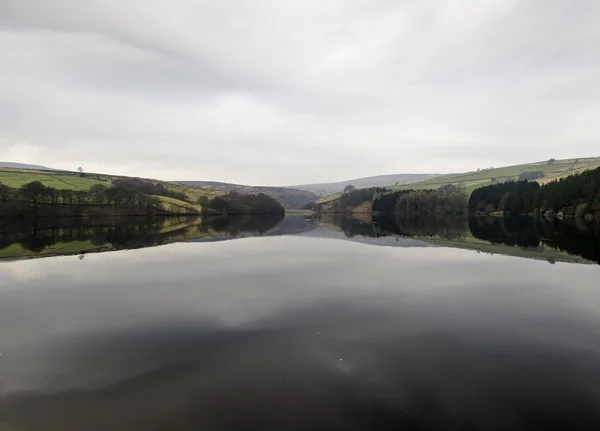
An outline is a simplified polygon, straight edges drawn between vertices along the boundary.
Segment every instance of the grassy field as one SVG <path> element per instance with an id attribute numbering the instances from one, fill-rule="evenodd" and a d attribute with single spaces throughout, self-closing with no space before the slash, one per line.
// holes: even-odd
<path id="1" fill-rule="evenodd" d="M 548 161 L 497 168 L 459 174 L 446 175 L 429 180 L 408 185 L 393 187 L 395 189 L 434 189 L 446 184 L 461 184 L 465 186 L 468 195 L 477 188 L 492 184 L 492 179 L 495 178 L 497 182 L 503 182 L 511 180 L 518 180 L 519 175 L 524 172 L 539 171 L 544 172 L 544 176 L 536 181 L 544 183 L 582 172 L 586 170 L 593 169 L 600 167 L 600 158 L 582 158 L 580 159 L 573 159 L 557 160 L 552 163 Z"/>
<path id="2" fill-rule="evenodd" d="M 179 213 L 191 212 L 196 212 L 200 213 L 202 209 L 202 205 L 192 204 L 184 201 L 169 197 L 163 196 L 155 196 L 160 199 L 162 203 L 165 210 L 171 212 L 176 213 L 181 212 Z"/>
<path id="3" fill-rule="evenodd" d="M 209 200 L 217 196 L 221 196 L 227 194 L 222 191 L 211 190 L 174 183 L 153 180 L 153 181 L 162 183 L 166 187 L 173 190 L 184 193 L 190 201 L 194 202 L 198 202 L 198 199 L 202 196 L 206 196 Z"/>
<path id="4" fill-rule="evenodd" d="M 8 186 L 12 188 L 18 188 L 25 184 L 34 181 L 40 181 L 45 185 L 60 190 L 73 190 L 88 191 L 93 186 L 97 184 L 110 186 L 114 180 L 128 178 L 128 177 L 90 173 L 86 173 L 86 177 L 80 177 L 79 173 L 75 172 L 61 172 L 0 168 L 0 183 Z M 223 194 L 226 192 L 205 189 L 167 182 L 158 180 L 144 179 L 144 180 L 162 184 L 167 188 L 185 194 L 188 200 L 194 204 L 173 198 L 162 196 L 158 196 L 163 203 L 166 210 L 175 210 L 172 212 L 179 212 L 182 210 L 191 210 L 196 212 L 200 212 L 202 207 L 196 203 L 202 195 L 210 199 Z"/>
<path id="5" fill-rule="evenodd" d="M 12 188 L 18 188 L 25 184 L 34 181 L 40 181 L 46 186 L 61 190 L 73 190 L 88 191 L 93 185 L 98 184 L 109 185 L 111 180 L 97 180 L 99 179 L 81 177 L 77 174 L 54 173 L 42 171 L 31 171 L 11 169 L 0 169 L 0 183 L 4 184 Z"/>
<path id="6" fill-rule="evenodd" d="M 343 194 L 342 192 L 338 192 L 328 196 L 326 196 L 316 201 L 317 204 L 321 203 L 326 203 L 334 200 L 338 198 Z"/>

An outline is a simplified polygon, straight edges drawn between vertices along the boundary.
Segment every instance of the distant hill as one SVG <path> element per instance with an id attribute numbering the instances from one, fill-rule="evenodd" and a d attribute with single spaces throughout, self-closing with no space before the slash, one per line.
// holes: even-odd
<path id="1" fill-rule="evenodd" d="M 287 209 L 299 209 L 309 203 L 317 200 L 319 196 L 309 191 L 285 187 L 273 187 L 253 186 L 207 181 L 174 181 L 174 183 L 211 190 L 225 192 L 235 191 L 241 194 L 252 194 L 263 193 L 271 197 L 279 202 Z"/>
<path id="2" fill-rule="evenodd" d="M 439 174 L 392 174 L 361 178 L 339 182 L 310 184 L 290 186 L 291 188 L 308 191 L 314 193 L 320 197 L 344 191 L 345 186 L 352 185 L 358 188 L 380 187 L 409 184 L 434 178 L 439 176 Z"/>
<path id="3" fill-rule="evenodd" d="M 26 164 L 10 162 L 1 162 L 0 160 L 0 168 L 26 169 L 37 170 L 45 170 L 52 171 L 56 169 L 45 167 L 45 166 Z"/>

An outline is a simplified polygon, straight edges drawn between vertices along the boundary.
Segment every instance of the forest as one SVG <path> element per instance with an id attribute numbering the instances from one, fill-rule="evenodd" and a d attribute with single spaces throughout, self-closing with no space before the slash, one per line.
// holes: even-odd
<path id="1" fill-rule="evenodd" d="M 377 192 L 373 197 L 372 206 L 372 210 L 376 212 L 389 213 L 397 213 L 421 215 L 461 213 L 466 209 L 467 200 L 464 186 L 460 185 L 449 184 L 440 187 L 434 190 L 405 190 Z"/>
<path id="2" fill-rule="evenodd" d="M 516 215 L 523 214 L 557 215 L 570 218 L 582 218 L 590 220 L 596 219 L 600 221 L 600 168 L 597 168 L 541 185 L 537 182 L 523 181 L 512 181 L 487 186 L 474 190 L 469 200 L 468 205 L 470 211 L 481 214 L 489 214 L 497 212 Z"/>
<path id="3" fill-rule="evenodd" d="M 240 195 L 235 193 L 209 198 L 205 196 L 198 202 L 190 202 L 185 194 L 151 182 L 135 179 L 119 179 L 108 185 L 95 184 L 88 191 L 80 190 L 59 190 L 45 185 L 39 181 L 33 181 L 18 188 L 11 188 L 0 183 L 0 217 L 73 217 L 124 216 L 194 215 L 205 214 L 213 215 L 226 214 L 284 214 L 285 210 L 277 201 L 263 194 L 253 195 Z M 176 199 L 189 206 L 166 206 L 164 199 Z"/>
<path id="4" fill-rule="evenodd" d="M 285 214 L 285 209 L 279 202 L 263 193 L 259 193 L 255 195 L 244 194 L 240 194 L 236 192 L 231 192 L 225 195 L 216 197 L 211 200 L 202 201 L 211 208 L 213 212 L 223 215 L 256 214 L 274 214 L 281 215 Z"/>
<path id="5" fill-rule="evenodd" d="M 318 213 L 343 213 L 351 212 L 359 206 L 363 211 L 388 214 L 399 213 L 415 215 L 450 214 L 462 213 L 466 208 L 467 199 L 464 187 L 460 185 L 448 184 L 433 190 L 395 190 L 381 187 L 360 189 L 347 188 L 342 195 L 331 201 L 315 204 L 313 210 Z"/>

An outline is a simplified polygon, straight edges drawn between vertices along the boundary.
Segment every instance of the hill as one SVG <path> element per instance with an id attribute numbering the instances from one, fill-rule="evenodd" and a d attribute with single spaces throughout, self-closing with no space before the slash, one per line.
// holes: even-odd
<path id="1" fill-rule="evenodd" d="M 57 190 L 62 190 L 76 192 L 89 192 L 95 184 L 107 187 L 115 186 L 121 182 L 126 181 L 141 189 L 141 193 L 158 198 L 161 202 L 163 208 L 166 212 L 176 214 L 201 213 L 202 207 L 197 204 L 201 196 L 209 200 L 224 193 L 165 182 L 164 181 L 93 173 L 85 173 L 83 177 L 77 172 L 34 169 L 12 168 L 0 168 L 0 184 L 4 185 L 16 190 L 25 184 L 35 181 L 39 181 L 45 186 Z"/>
<path id="2" fill-rule="evenodd" d="M 45 167 L 45 166 L 26 164 L 10 162 L 1 162 L 0 160 L 0 168 L 5 168 L 24 169 L 43 170 L 52 171 L 56 169 Z"/>
<path id="3" fill-rule="evenodd" d="M 293 188 L 282 187 L 251 186 L 218 182 L 202 181 L 177 181 L 172 184 L 177 184 L 194 187 L 200 187 L 204 189 L 228 193 L 232 191 L 242 194 L 252 194 L 263 193 L 279 202 L 287 209 L 300 209 L 309 203 L 317 200 L 318 196 L 312 192 Z"/>
<path id="4" fill-rule="evenodd" d="M 594 169 L 600 166 L 600 157 L 586 158 L 556 160 L 552 160 L 495 168 L 484 169 L 460 174 L 444 175 L 422 181 L 416 182 L 407 187 L 400 186 L 393 188 L 400 189 L 434 189 L 444 185 L 453 184 L 457 184 L 464 185 L 469 195 L 474 189 L 491 184 L 505 182 L 511 180 L 519 180 L 521 175 L 526 174 L 530 174 L 528 180 L 534 180 L 542 184 L 587 170 Z"/>
<path id="5" fill-rule="evenodd" d="M 416 182 L 409 185 L 401 185 L 390 187 L 385 195 L 391 198 L 398 198 L 402 190 L 418 190 L 431 192 L 420 192 L 421 196 L 436 194 L 441 186 L 452 188 L 440 193 L 445 196 L 457 186 L 464 186 L 467 196 L 471 195 L 475 189 L 495 184 L 500 184 L 512 180 L 516 181 L 525 179 L 543 184 L 600 167 L 600 158 L 583 158 L 579 159 L 552 160 L 498 168 L 492 168 L 459 174 L 444 175 L 423 181 Z M 335 193 L 318 200 L 315 208 L 316 212 L 344 212 L 351 213 L 369 212 L 375 209 L 374 195 L 382 191 L 374 188 L 360 188 L 349 193 Z M 413 202 L 413 206 L 417 204 Z"/>
<path id="6" fill-rule="evenodd" d="M 321 197 L 344 191 L 345 186 L 352 185 L 357 188 L 382 187 L 410 184 L 427 180 L 438 177 L 440 174 L 390 174 L 356 179 L 338 182 L 310 184 L 290 186 L 292 188 L 311 192 Z"/>
<path id="7" fill-rule="evenodd" d="M 9 168 L 0 168 L 0 185 L 5 186 L 0 215 L 11 217 L 27 214 L 41 217 L 46 216 L 113 215 L 137 215 L 141 212 L 152 212 L 161 215 L 178 214 L 226 214 L 283 213 L 285 208 L 272 197 L 250 193 L 227 195 L 225 191 L 203 188 L 157 180 L 91 173 L 81 174 L 77 172 L 33 170 Z M 22 185 L 36 182 L 42 183 L 30 191 L 22 191 Z"/>

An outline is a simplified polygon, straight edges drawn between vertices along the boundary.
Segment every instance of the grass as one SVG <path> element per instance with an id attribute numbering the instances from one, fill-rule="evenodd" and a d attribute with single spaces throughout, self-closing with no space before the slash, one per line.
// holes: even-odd
<path id="1" fill-rule="evenodd" d="M 317 204 L 320 204 L 329 202 L 334 200 L 342 196 L 343 194 L 342 192 L 338 192 L 331 195 L 326 196 L 316 201 Z"/>
<path id="2" fill-rule="evenodd" d="M 184 193 L 191 202 L 198 202 L 199 198 L 204 196 L 208 198 L 209 200 L 217 196 L 221 196 L 226 194 L 226 192 L 188 186 L 176 183 L 171 183 L 160 181 L 155 181 L 162 183 L 164 186 L 169 188 L 178 192 Z"/>
<path id="3" fill-rule="evenodd" d="M 162 203 L 165 210 L 175 213 L 180 212 L 195 212 L 200 213 L 202 210 L 202 206 L 195 204 L 191 204 L 187 202 L 173 198 L 164 196 L 155 196 L 160 199 Z"/>
<path id="4" fill-rule="evenodd" d="M 37 171 L 14 170 L 10 169 L 2 169 L 0 172 L 0 183 L 8 186 L 12 188 L 19 188 L 23 185 L 33 181 L 40 181 L 45 185 L 60 190 L 73 190 L 88 191 L 93 185 L 98 184 L 107 185 L 108 182 L 90 178 L 81 177 L 77 174 L 52 173 Z"/>

